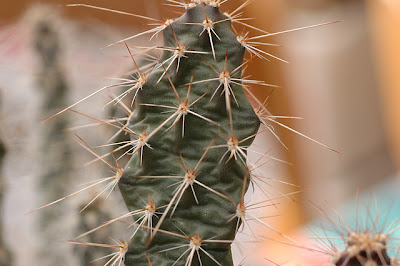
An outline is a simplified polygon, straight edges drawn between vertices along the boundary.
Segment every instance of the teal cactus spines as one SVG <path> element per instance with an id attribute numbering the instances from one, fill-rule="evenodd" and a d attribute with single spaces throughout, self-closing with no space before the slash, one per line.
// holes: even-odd
<path id="1" fill-rule="evenodd" d="M 119 183 L 120 189 L 129 211 L 142 210 L 144 203 L 142 199 L 148 197 L 159 210 L 147 213 L 141 222 L 147 224 L 146 229 L 136 230 L 125 257 L 125 265 L 148 265 L 149 259 L 153 265 L 200 265 L 199 258 L 203 265 L 233 265 L 230 248 L 230 244 L 234 240 L 237 228 L 237 219 L 229 219 L 236 214 L 236 206 L 241 202 L 244 178 L 250 175 L 246 162 L 246 149 L 251 143 L 260 126 L 260 121 L 249 102 L 242 86 L 241 77 L 245 49 L 238 41 L 236 36 L 231 30 L 231 21 L 210 1 L 209 6 L 203 2 L 186 9 L 185 14 L 164 29 L 164 42 L 165 50 L 157 66 L 138 89 L 135 101 L 135 111 L 129 122 L 129 127 L 132 132 L 132 142 L 136 145 L 132 156 Z"/>

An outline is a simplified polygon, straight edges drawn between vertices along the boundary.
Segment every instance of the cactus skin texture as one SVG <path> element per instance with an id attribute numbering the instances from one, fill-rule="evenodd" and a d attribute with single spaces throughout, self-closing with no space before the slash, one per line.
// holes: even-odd
<path id="1" fill-rule="evenodd" d="M 128 208 L 133 211 L 145 208 L 142 198 L 154 202 L 158 218 L 154 215 L 150 217 L 153 230 L 139 229 L 130 242 L 129 248 L 125 256 L 125 265 L 149 265 L 149 259 L 153 265 L 200 265 L 199 257 L 202 265 L 233 265 L 230 246 L 235 236 L 238 222 L 237 218 L 227 221 L 236 214 L 236 205 L 240 203 L 243 191 L 247 186 L 244 182 L 245 178 L 250 176 L 244 155 L 229 149 L 227 143 L 233 137 L 240 141 L 240 147 L 246 147 L 250 145 L 260 126 L 260 121 L 249 102 L 240 82 L 229 83 L 233 96 L 224 85 L 224 79 L 219 79 L 219 74 L 226 70 L 230 73 L 236 69 L 231 78 L 240 79 L 241 75 L 245 48 L 238 42 L 237 37 L 231 30 L 231 21 L 219 11 L 218 7 L 201 3 L 187 9 L 185 14 L 164 29 L 164 46 L 174 49 L 178 43 L 184 45 L 187 51 L 182 57 L 176 58 L 169 68 L 171 60 L 164 64 L 176 51 L 164 51 L 158 66 L 152 71 L 142 88 L 138 90 L 135 102 L 135 112 L 129 122 L 129 128 L 138 135 L 150 137 L 145 144 L 140 144 L 127 165 L 118 185 Z M 183 103 L 186 98 L 190 86 L 189 104 L 195 102 L 189 109 L 205 119 L 189 112 L 176 122 L 163 106 L 179 106 L 180 102 L 174 92 L 172 82 Z M 213 25 L 210 35 L 202 24 L 207 19 L 213 22 L 222 21 Z M 190 170 L 194 170 L 195 182 L 181 177 L 189 177 Z M 211 241 L 202 245 L 198 243 L 209 239 L 225 241 Z M 178 237 L 167 232 L 181 235 L 186 234 L 187 238 Z M 138 140 L 137 136 L 132 135 L 132 141 Z"/>

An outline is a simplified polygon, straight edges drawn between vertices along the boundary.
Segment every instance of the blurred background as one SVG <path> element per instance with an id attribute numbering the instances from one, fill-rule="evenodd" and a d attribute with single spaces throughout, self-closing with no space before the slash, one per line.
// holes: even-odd
<path id="1" fill-rule="evenodd" d="M 278 46 L 267 46 L 264 50 L 289 62 L 254 60 L 246 71 L 255 79 L 281 86 L 277 89 L 251 88 L 262 103 L 268 97 L 268 107 L 272 114 L 279 116 L 298 117 L 303 119 L 283 119 L 279 121 L 299 132 L 338 151 L 339 154 L 275 123 L 273 128 L 280 140 L 267 131 L 257 137 L 254 149 L 263 152 L 271 148 L 270 155 L 286 162 L 272 161 L 262 167 L 262 176 L 272 180 L 275 189 L 269 189 L 270 197 L 279 197 L 283 193 L 305 190 L 297 195 L 281 199 L 277 208 L 263 208 L 256 213 L 270 225 L 301 243 L 308 241 L 305 225 L 324 218 L 315 206 L 320 206 L 327 210 L 343 208 L 343 217 L 352 217 L 351 205 L 359 198 L 374 198 L 395 220 L 400 218 L 398 168 L 400 164 L 400 108 L 397 102 L 400 98 L 400 34 L 400 3 L 396 0 L 281 0 L 255 0 L 243 9 L 243 17 L 254 18 L 245 22 L 271 33 L 329 22 L 341 21 L 333 24 L 274 35 L 261 40 Z M 72 132 L 63 130 L 93 123 L 89 118 L 73 113 L 65 113 L 45 124 L 41 121 L 102 87 L 117 82 L 109 78 L 120 78 L 133 67 L 125 47 L 119 45 L 103 48 L 109 44 L 148 29 L 152 22 L 130 16 L 82 7 L 64 7 L 72 2 L 58 0 L 38 1 L 19 0 L 14 2 L 6 1 L 0 10 L 0 111 L 1 206 L 0 265 L 87 265 L 90 261 L 108 254 L 103 250 L 82 248 L 60 242 L 127 212 L 117 193 L 113 193 L 107 200 L 100 200 L 84 212 L 79 211 L 96 191 L 88 192 L 29 216 L 25 213 L 81 188 L 80 184 L 107 176 L 110 170 L 98 163 L 82 168 L 84 163 L 95 158 L 72 140 L 74 132 L 93 146 L 104 144 L 115 132 L 105 127 L 80 128 Z M 248 244 L 249 230 L 242 233 L 234 254 L 236 263 L 243 265 L 273 265 L 271 261 L 283 265 L 321 265 L 325 259 L 305 262 L 304 249 L 290 250 L 288 246 L 267 239 L 280 237 L 264 226 L 254 223 L 259 240 Z M 165 0 L 127 1 L 87 0 L 79 2 L 142 15 L 158 19 L 175 18 L 183 9 L 167 6 Z M 75 108 L 81 112 L 102 119 L 114 111 L 103 107 L 110 100 L 106 92 L 95 96 Z M 97 234 L 87 241 L 111 244 L 110 234 L 117 240 L 122 224 L 117 225 Z M 161 35 L 149 41 L 150 36 L 145 35 L 128 42 L 132 47 L 162 44 Z M 254 190 L 245 195 L 248 200 L 259 202 L 266 199 L 263 191 Z M 246 1 L 230 0 L 220 8 L 224 11 L 233 11 Z M 251 37 L 263 34 L 253 29 L 245 28 Z M 242 25 L 236 25 L 238 32 L 242 32 Z"/>

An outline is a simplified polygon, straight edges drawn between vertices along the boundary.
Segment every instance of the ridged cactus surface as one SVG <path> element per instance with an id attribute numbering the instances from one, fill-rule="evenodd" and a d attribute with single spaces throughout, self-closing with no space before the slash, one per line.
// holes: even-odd
<path id="1" fill-rule="evenodd" d="M 141 220 L 144 226 L 153 227 L 138 229 L 131 241 L 125 259 L 125 265 L 149 265 L 149 260 L 154 265 L 200 265 L 199 258 L 202 265 L 233 265 L 230 248 L 231 243 L 235 236 L 238 224 L 236 207 L 241 201 L 243 190 L 247 187 L 243 180 L 250 176 L 246 162 L 246 149 L 251 143 L 258 130 L 260 122 L 248 100 L 240 81 L 244 60 L 245 48 L 241 45 L 232 31 L 229 19 L 214 6 L 205 4 L 198 4 L 186 10 L 185 14 L 164 29 L 164 46 L 168 48 L 164 51 L 159 63 L 149 76 L 140 76 L 145 82 L 139 86 L 135 100 L 135 112 L 129 122 L 133 142 L 137 145 L 119 183 L 120 190 L 130 211 L 146 209 L 145 217 Z"/>

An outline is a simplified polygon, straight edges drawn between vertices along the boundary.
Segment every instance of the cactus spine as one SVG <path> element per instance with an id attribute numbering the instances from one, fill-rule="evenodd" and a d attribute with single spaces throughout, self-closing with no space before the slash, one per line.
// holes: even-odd
<path id="1" fill-rule="evenodd" d="M 164 46 L 169 47 L 163 53 L 158 66 L 149 76 L 140 75 L 138 83 L 146 79 L 138 88 L 135 104 L 135 112 L 129 122 L 135 152 L 126 167 L 119 183 L 120 190 L 130 211 L 142 209 L 144 204 L 139 196 L 150 199 L 146 204 L 149 209 L 143 219 L 149 227 L 155 226 L 146 230 L 139 229 L 133 237 L 125 258 L 125 265 L 147 265 L 149 259 L 153 265 L 200 265 L 200 260 L 203 265 L 233 265 L 231 256 L 230 245 L 235 236 L 237 226 L 236 207 L 241 201 L 244 178 L 250 174 L 246 165 L 246 147 L 250 145 L 260 125 L 259 119 L 252 108 L 242 87 L 241 76 L 245 48 L 238 42 L 237 37 L 231 30 L 231 22 L 218 8 L 216 4 L 209 4 L 200 3 L 188 8 L 185 14 L 164 29 Z M 160 208 L 158 218 L 155 218 L 155 208 Z M 163 112 L 171 109 L 170 113 Z"/>

